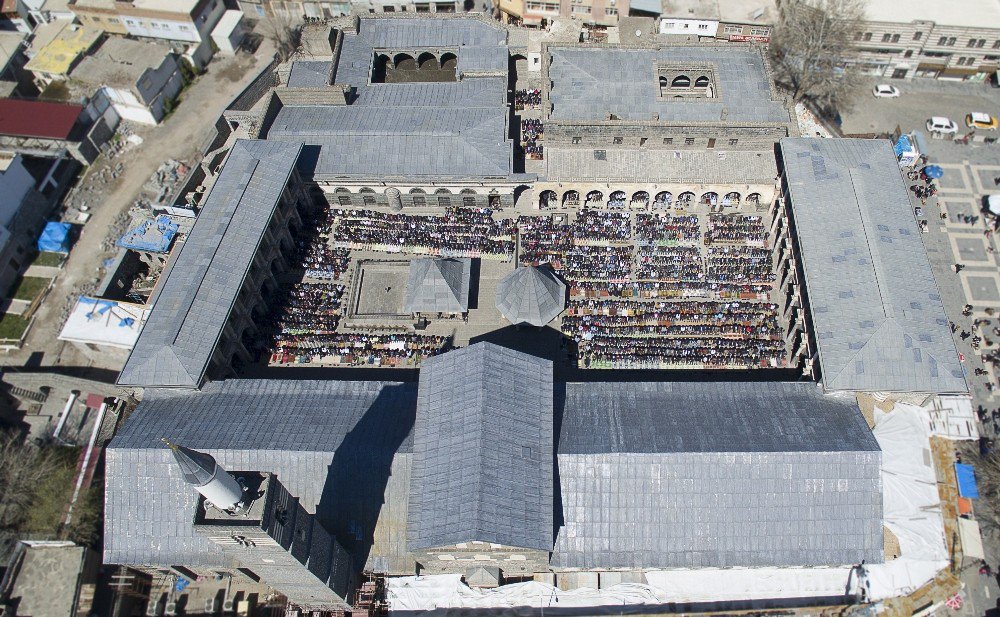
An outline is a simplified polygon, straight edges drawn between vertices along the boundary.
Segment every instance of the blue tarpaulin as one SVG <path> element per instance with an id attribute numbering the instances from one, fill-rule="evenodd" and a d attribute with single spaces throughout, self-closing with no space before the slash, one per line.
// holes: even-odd
<path id="1" fill-rule="evenodd" d="M 941 178 L 944 174 L 944 169 L 936 165 L 928 165 L 922 169 L 925 176 L 932 179 L 936 179 Z"/>
<path id="2" fill-rule="evenodd" d="M 46 251 L 53 252 L 68 253 L 70 248 L 70 236 L 71 226 L 69 223 L 53 222 L 47 223 L 36 243 L 39 251 Z"/>
<path id="3" fill-rule="evenodd" d="M 897 157 L 898 157 L 905 152 L 909 152 L 912 148 L 908 135 L 902 134 L 894 146 L 894 151 Z"/>
<path id="4" fill-rule="evenodd" d="M 959 495 L 963 497 L 975 499 L 979 497 L 978 489 L 975 477 L 975 472 L 971 465 L 956 463 L 955 466 Z"/>
<path id="5" fill-rule="evenodd" d="M 130 249 L 162 253 L 168 253 L 174 236 L 178 233 L 179 226 L 166 215 L 162 215 L 153 220 L 148 220 L 129 230 L 116 242 L 118 246 Z"/>

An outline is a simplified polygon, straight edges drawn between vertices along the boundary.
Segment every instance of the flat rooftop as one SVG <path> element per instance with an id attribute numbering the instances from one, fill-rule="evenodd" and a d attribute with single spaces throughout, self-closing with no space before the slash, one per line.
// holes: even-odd
<path id="1" fill-rule="evenodd" d="M 778 15 L 774 0 L 662 0 L 662 17 L 667 18 L 718 20 L 717 21 L 756 24 L 773 24 L 777 21 Z"/>
<path id="2" fill-rule="evenodd" d="M 24 557 L 11 590 L 11 598 L 18 601 L 17 608 L 18 614 L 30 615 L 34 617 L 64 617 L 75 612 L 78 590 L 85 552 L 86 548 L 73 545 L 61 546 L 55 543 L 51 545 L 26 546 Z"/>
<path id="3" fill-rule="evenodd" d="M 107 37 L 100 47 L 82 60 L 71 72 L 71 78 L 94 85 L 105 85 L 116 88 L 134 88 L 140 78 L 146 71 L 157 69 L 171 51 L 170 45 L 164 42 L 152 41 L 136 41 L 117 36 Z"/>

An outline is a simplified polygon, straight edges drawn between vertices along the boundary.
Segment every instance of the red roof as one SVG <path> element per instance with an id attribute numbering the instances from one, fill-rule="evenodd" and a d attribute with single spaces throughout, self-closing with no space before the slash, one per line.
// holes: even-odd
<path id="1" fill-rule="evenodd" d="M 57 139 L 67 139 L 83 110 L 83 106 L 19 99 L 0 99 L 0 135 Z"/>

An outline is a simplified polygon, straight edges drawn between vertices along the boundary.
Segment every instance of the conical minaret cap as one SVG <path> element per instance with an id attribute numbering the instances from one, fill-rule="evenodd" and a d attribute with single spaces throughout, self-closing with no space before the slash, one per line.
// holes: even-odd
<path id="1" fill-rule="evenodd" d="M 174 444 L 163 438 L 164 443 L 172 450 L 175 460 L 181 469 L 185 481 L 195 487 L 205 486 L 215 478 L 217 466 L 215 459 L 211 455 Z"/>

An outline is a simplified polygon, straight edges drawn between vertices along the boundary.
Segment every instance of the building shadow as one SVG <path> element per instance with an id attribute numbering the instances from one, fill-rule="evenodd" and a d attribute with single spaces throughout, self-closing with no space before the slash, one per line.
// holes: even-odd
<path id="1" fill-rule="evenodd" d="M 475 310 L 479 308 L 480 281 L 481 271 L 481 258 L 474 258 L 471 260 L 470 279 L 470 286 L 468 300 L 468 310 Z"/>
<path id="2" fill-rule="evenodd" d="M 412 451 L 412 433 L 416 410 L 416 384 L 400 384 L 384 387 L 369 408 L 336 448 L 316 511 L 317 518 L 337 539 L 351 556 L 355 576 L 362 572 L 372 550 L 375 528 L 383 507 L 394 458 L 399 451 L 408 452 Z M 408 494 L 398 494 L 395 499 L 408 500 Z M 405 507 L 393 510 L 405 512 Z M 396 521 L 402 525 L 405 529 L 405 521 Z"/>
<path id="3" fill-rule="evenodd" d="M 566 364 L 571 351 L 568 344 L 573 343 L 558 330 L 550 326 L 537 327 L 529 325 L 509 325 L 502 328 L 485 333 L 470 339 L 469 346 L 481 342 L 490 342 L 503 347 L 552 361 L 555 367 Z"/>
<path id="4" fill-rule="evenodd" d="M 566 400 L 566 383 L 558 380 L 554 383 L 553 400 L 553 520 L 553 543 L 555 543 L 559 533 L 565 523 L 561 493 L 561 486 L 558 459 L 558 454 L 562 423 Z"/>

